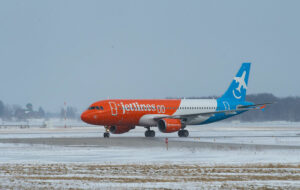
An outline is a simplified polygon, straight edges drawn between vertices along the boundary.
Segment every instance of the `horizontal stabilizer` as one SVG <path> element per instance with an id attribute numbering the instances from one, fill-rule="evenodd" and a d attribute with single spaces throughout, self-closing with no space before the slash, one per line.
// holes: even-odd
<path id="1" fill-rule="evenodd" d="M 249 105 L 245 105 L 237 106 L 237 109 L 250 109 L 248 108 L 257 109 L 263 109 L 267 106 L 265 105 L 269 105 L 277 102 L 273 102 L 271 103 L 265 103 L 259 104 Z"/>

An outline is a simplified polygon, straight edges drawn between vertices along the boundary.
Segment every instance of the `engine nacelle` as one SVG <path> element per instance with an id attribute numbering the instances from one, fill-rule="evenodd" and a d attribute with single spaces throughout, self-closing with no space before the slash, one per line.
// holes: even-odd
<path id="1" fill-rule="evenodd" d="M 130 130 L 135 128 L 135 126 L 111 126 L 110 125 L 109 130 L 112 134 L 120 134 L 128 132 Z"/>
<path id="2" fill-rule="evenodd" d="M 178 119 L 174 119 L 164 118 L 166 119 L 162 119 L 158 121 L 158 127 L 161 132 L 166 133 L 170 133 L 174 132 L 179 131 L 182 127 L 181 121 Z"/>

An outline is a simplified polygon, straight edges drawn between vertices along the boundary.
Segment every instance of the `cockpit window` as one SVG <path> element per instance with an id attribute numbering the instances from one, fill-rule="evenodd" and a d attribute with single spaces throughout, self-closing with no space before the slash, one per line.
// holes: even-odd
<path id="1" fill-rule="evenodd" d="M 87 109 L 89 110 L 103 110 L 104 109 L 103 106 L 92 106 Z"/>
<path id="2" fill-rule="evenodd" d="M 92 106 L 87 109 L 89 110 L 96 110 L 94 109 L 99 110 L 103 110 L 103 106 Z"/>

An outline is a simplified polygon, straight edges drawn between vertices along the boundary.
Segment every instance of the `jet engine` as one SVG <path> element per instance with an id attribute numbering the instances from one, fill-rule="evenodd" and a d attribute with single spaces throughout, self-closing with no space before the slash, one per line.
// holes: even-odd
<path id="1" fill-rule="evenodd" d="M 158 127 L 161 132 L 166 133 L 170 133 L 174 132 L 179 131 L 182 127 L 181 121 L 178 119 L 173 119 L 165 118 L 158 121 Z"/>
<path id="2" fill-rule="evenodd" d="M 135 126 L 111 126 L 110 125 L 109 130 L 112 134 L 120 134 L 128 132 L 130 130 L 135 128 Z"/>

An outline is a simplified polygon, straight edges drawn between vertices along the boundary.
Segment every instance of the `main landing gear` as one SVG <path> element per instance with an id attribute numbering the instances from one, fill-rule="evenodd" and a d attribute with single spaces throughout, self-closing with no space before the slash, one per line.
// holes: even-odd
<path id="1" fill-rule="evenodd" d="M 109 128 L 107 127 L 105 127 L 106 132 L 103 134 L 104 139 L 105 138 L 109 138 L 110 137 Z"/>
<path id="2" fill-rule="evenodd" d="M 155 137 L 155 131 L 154 130 L 150 130 L 150 127 L 147 127 L 147 131 L 145 131 L 145 137 Z"/>
<path id="3" fill-rule="evenodd" d="M 188 130 L 179 130 L 178 132 L 178 136 L 181 137 L 188 137 L 189 135 L 189 134 Z"/>

